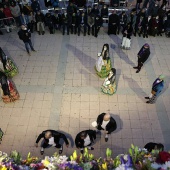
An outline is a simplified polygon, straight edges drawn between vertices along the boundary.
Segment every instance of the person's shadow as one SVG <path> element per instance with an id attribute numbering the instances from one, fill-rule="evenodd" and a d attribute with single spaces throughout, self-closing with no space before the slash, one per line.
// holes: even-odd
<path id="1" fill-rule="evenodd" d="M 125 75 L 124 76 L 124 80 L 128 82 L 126 83 L 128 83 L 130 88 L 132 89 L 130 90 L 133 90 L 135 94 L 137 94 L 140 99 L 143 100 L 144 100 L 144 96 L 148 96 L 149 95 L 145 93 L 147 92 L 143 91 L 143 90 L 134 79 L 130 78 Z M 132 83 L 133 81 L 133 85 L 132 87 Z"/>
<path id="2" fill-rule="evenodd" d="M 73 147 L 74 147 L 74 141 L 71 135 L 72 134 L 67 133 L 64 131 L 59 130 L 57 131 L 65 135 L 66 137 L 69 141 L 70 146 Z M 63 139 L 61 137 L 60 142 L 60 143 L 63 147 L 64 142 L 65 143 Z"/>

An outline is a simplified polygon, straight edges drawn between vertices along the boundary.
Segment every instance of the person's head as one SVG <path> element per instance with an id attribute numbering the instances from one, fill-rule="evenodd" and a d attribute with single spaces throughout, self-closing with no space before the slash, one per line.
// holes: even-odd
<path id="1" fill-rule="evenodd" d="M 105 51 L 109 51 L 109 44 L 105 44 L 104 43 L 103 48 L 102 52 L 104 50 Z"/>
<path id="2" fill-rule="evenodd" d="M 71 6 L 73 6 L 73 3 L 71 2 L 68 4 Z"/>
<path id="3" fill-rule="evenodd" d="M 14 1 L 12 1 L 11 4 L 11 6 L 16 6 L 16 2 Z"/>
<path id="4" fill-rule="evenodd" d="M 158 78 L 162 81 L 164 81 L 165 77 L 166 76 L 162 74 L 162 76 L 161 74 Z"/>
<path id="5" fill-rule="evenodd" d="M 8 7 L 6 6 L 8 5 L 4 4 L 4 9 Z"/>
<path id="6" fill-rule="evenodd" d="M 157 21 L 159 18 L 159 16 L 156 16 Z"/>
<path id="7" fill-rule="evenodd" d="M 4 10 L 3 7 L 0 7 L 0 11 L 4 12 L 2 11 Z"/>
<path id="8" fill-rule="evenodd" d="M 146 49 L 150 48 L 149 44 L 147 43 L 145 43 L 144 46 L 145 50 Z"/>
<path id="9" fill-rule="evenodd" d="M 76 15 L 75 12 L 71 15 L 74 16 Z"/>
<path id="10" fill-rule="evenodd" d="M 52 137 L 52 133 L 49 131 L 48 130 L 45 134 L 45 139 L 50 139 Z"/>
<path id="11" fill-rule="evenodd" d="M 107 7 L 106 3 L 105 5 L 104 3 L 103 8 L 106 9 Z"/>
<path id="12" fill-rule="evenodd" d="M 110 115 L 109 113 L 106 113 L 104 116 L 103 120 L 105 121 L 109 121 L 111 116 Z"/>
<path id="13" fill-rule="evenodd" d="M 116 10 L 114 10 L 113 9 L 112 14 L 116 14 Z"/>
<path id="14" fill-rule="evenodd" d="M 24 17 L 24 13 L 20 14 Z"/>
<path id="15" fill-rule="evenodd" d="M 81 139 L 85 139 L 87 137 L 87 133 L 85 132 L 81 132 L 80 137 Z"/>
<path id="16" fill-rule="evenodd" d="M 95 7 L 93 8 L 98 9 L 98 6 L 96 5 L 93 6 Z"/>
<path id="17" fill-rule="evenodd" d="M 27 27 L 25 25 L 21 25 L 21 29 L 23 30 L 27 30 Z"/>

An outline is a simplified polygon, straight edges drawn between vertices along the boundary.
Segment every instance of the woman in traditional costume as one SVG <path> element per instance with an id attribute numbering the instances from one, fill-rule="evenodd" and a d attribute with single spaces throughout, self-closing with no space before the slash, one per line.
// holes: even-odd
<path id="1" fill-rule="evenodd" d="M 1 71 L 0 72 L 0 90 L 3 102 L 5 103 L 14 102 L 14 101 L 19 99 L 19 97 L 20 97 L 18 92 L 15 86 L 12 81 L 8 79 L 6 75 Z"/>
<path id="2" fill-rule="evenodd" d="M 98 53 L 98 57 L 95 68 L 96 71 L 98 76 L 102 78 L 106 78 L 108 75 L 111 69 L 112 65 L 111 66 L 111 61 L 109 55 L 109 46 L 108 44 L 105 44 L 104 43 L 103 48 L 101 53 Z"/>
<path id="3" fill-rule="evenodd" d="M 121 48 L 126 50 L 130 50 L 131 46 L 131 36 L 133 32 L 133 29 L 131 24 L 129 22 L 125 28 L 122 33 L 123 35 L 121 46 Z"/>
<path id="4" fill-rule="evenodd" d="M 107 78 L 105 79 L 103 84 L 101 88 L 102 92 L 106 94 L 113 95 L 116 91 L 116 69 L 114 68 L 112 68 Z"/>
<path id="5" fill-rule="evenodd" d="M 8 77 L 13 77 L 18 73 L 18 69 L 17 67 L 12 60 L 13 59 L 11 59 L 5 55 L 5 54 L 2 49 L 1 47 L 0 49 L 0 71 L 3 71 L 6 75 Z"/>

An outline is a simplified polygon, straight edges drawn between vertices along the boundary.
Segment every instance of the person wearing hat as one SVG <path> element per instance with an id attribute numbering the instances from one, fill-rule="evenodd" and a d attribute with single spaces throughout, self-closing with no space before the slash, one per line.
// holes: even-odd
<path id="1" fill-rule="evenodd" d="M 78 133 L 75 139 L 75 144 L 78 149 L 80 149 L 80 151 L 83 155 L 84 149 L 86 147 L 90 150 L 94 150 L 93 146 L 92 148 L 91 146 L 93 142 L 94 143 L 95 138 L 96 140 L 96 131 L 92 130 L 83 130 L 85 131 L 80 131 L 82 132 Z"/>
<path id="2" fill-rule="evenodd" d="M 139 73 L 143 65 L 149 57 L 150 53 L 150 48 L 149 44 L 145 43 L 147 44 L 144 44 L 138 53 L 137 58 L 138 56 L 138 65 L 139 66 L 135 67 L 132 68 L 137 69 L 136 73 Z"/>
<path id="3" fill-rule="evenodd" d="M 114 118 L 112 117 L 111 116 L 109 113 L 101 113 L 97 118 L 97 123 L 96 121 L 92 123 L 92 126 L 98 129 L 99 130 L 104 130 L 105 132 L 105 142 L 109 141 L 108 140 L 108 135 L 112 133 L 112 132 L 116 130 L 117 126 L 117 124 Z"/>
<path id="4" fill-rule="evenodd" d="M 145 97 L 145 99 L 150 99 L 145 103 L 151 104 L 155 103 L 156 99 L 161 92 L 164 87 L 164 82 L 165 76 L 164 75 L 160 75 L 154 82 L 152 86 L 152 88 L 151 93 L 149 97 Z"/>
<path id="5" fill-rule="evenodd" d="M 55 148 L 59 148 L 59 154 L 61 154 L 63 150 L 63 146 L 59 143 L 60 139 L 62 138 L 66 144 L 66 147 L 70 146 L 69 145 L 69 143 L 65 135 L 64 134 L 54 130 L 46 130 L 42 132 L 38 137 L 36 141 L 35 146 L 38 147 L 38 143 L 41 139 L 42 137 L 43 139 L 43 140 L 41 144 L 41 150 L 40 152 L 42 156 L 44 153 L 44 148 L 48 148 L 52 146 L 57 147 Z"/>

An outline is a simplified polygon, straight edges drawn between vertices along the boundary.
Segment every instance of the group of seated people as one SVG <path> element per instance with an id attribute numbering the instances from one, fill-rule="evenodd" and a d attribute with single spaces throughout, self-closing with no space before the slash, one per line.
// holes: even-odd
<path id="1" fill-rule="evenodd" d="M 32 0 L 31 4 L 28 3 L 29 0 L 22 0 L 23 2 L 22 4 L 17 2 L 13 0 L 4 0 L 4 2 L 0 4 L 0 19 L 5 18 L 10 18 L 3 20 L 5 21 L 0 20 L 0 26 L 2 26 L 2 21 L 6 27 L 8 32 L 10 32 L 9 25 L 13 24 L 12 16 L 14 18 L 18 26 L 23 25 L 27 25 L 31 32 L 37 30 L 39 34 L 45 34 L 45 26 L 49 27 L 50 34 L 54 34 L 56 29 L 61 29 L 63 36 L 65 32 L 69 35 L 70 34 L 78 34 L 79 37 L 81 32 L 83 32 L 84 37 L 87 33 L 88 35 L 93 34 L 96 38 L 100 29 L 103 24 L 103 19 L 106 19 L 106 22 L 108 22 L 108 34 L 119 34 L 120 30 L 124 34 L 127 32 L 126 36 L 131 37 L 132 34 L 142 36 L 147 39 L 148 35 L 154 36 L 158 35 L 162 36 L 162 33 L 166 32 L 169 36 L 170 24 L 170 11 L 167 11 L 165 5 L 159 6 L 155 1 L 155 4 L 147 9 L 143 8 L 139 11 L 135 8 L 131 10 L 129 14 L 124 11 L 118 14 L 115 10 L 110 14 L 108 9 L 108 5 L 103 4 L 101 10 L 98 5 L 94 4 L 93 7 L 89 6 L 81 9 L 77 6 L 70 0 L 69 4 L 66 9 L 60 11 L 56 10 L 49 12 L 45 14 L 41 13 L 40 3 L 36 0 Z"/>

